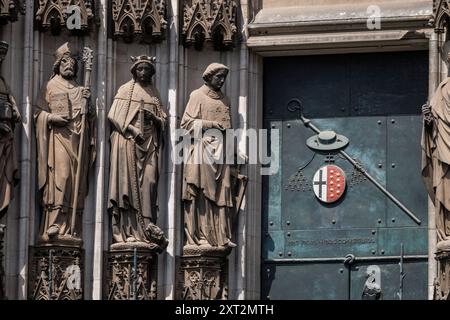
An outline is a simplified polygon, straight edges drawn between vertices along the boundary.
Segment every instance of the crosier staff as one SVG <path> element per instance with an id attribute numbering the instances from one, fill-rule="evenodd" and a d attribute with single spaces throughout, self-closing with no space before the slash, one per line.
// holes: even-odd
<path id="1" fill-rule="evenodd" d="M 88 112 L 89 104 L 89 99 L 85 98 L 82 105 L 81 110 L 81 124 L 80 139 L 77 157 L 75 185 L 72 216 L 71 219 L 71 232 L 72 236 L 76 237 L 75 226 L 77 209 L 79 193 L 81 176 L 81 165 L 83 160 L 85 140 L 86 116 Z M 87 47 L 83 48 L 83 55 L 82 59 L 84 63 L 85 67 L 84 82 L 84 87 L 90 89 L 91 85 L 91 76 L 93 61 L 93 50 Z"/>

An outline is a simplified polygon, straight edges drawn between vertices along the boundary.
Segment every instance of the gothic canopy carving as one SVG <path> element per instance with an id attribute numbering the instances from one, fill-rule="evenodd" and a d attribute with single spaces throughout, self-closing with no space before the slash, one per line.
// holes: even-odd
<path id="1" fill-rule="evenodd" d="M 112 15 L 114 27 L 113 34 L 115 38 L 121 38 L 126 42 L 131 42 L 136 38 L 145 43 L 160 42 L 165 38 L 165 34 L 167 27 L 167 22 L 165 18 L 166 10 L 166 0 L 112 0 Z"/>
<path id="2" fill-rule="evenodd" d="M 184 45 L 187 46 L 194 45 L 196 49 L 201 49 L 205 42 L 212 42 L 216 50 L 224 50 L 231 49 L 234 45 L 237 32 L 236 20 L 237 16 L 237 2 L 234 0 L 183 0 L 184 6 L 184 15 L 182 32 Z"/>
<path id="3" fill-rule="evenodd" d="M 19 13 L 24 14 L 25 12 L 25 8 L 24 1 L 22 0 L 0 0 L 0 24 L 6 24 L 9 22 L 13 22 L 18 20 Z"/>
<path id="4" fill-rule="evenodd" d="M 37 10 L 35 17 L 36 23 L 39 29 L 43 31 L 50 30 L 54 34 L 58 34 L 61 30 L 66 29 L 76 33 L 79 32 L 88 32 L 93 28 L 94 22 L 94 0 L 38 0 Z"/>
<path id="5" fill-rule="evenodd" d="M 444 32 L 445 28 L 448 26 L 448 22 L 450 18 L 450 6 L 449 0 L 433 0 L 433 17 L 432 22 L 434 25 L 436 32 Z"/>

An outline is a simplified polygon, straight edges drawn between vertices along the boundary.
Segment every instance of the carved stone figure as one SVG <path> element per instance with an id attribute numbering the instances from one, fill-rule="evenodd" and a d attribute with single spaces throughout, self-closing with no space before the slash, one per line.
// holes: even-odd
<path id="1" fill-rule="evenodd" d="M 184 169 L 183 190 L 182 198 L 184 203 L 184 218 L 186 242 L 187 246 L 206 246 L 231 248 L 237 246 L 232 241 L 232 222 L 241 202 L 236 200 L 237 193 L 234 187 L 235 171 L 232 165 L 227 163 L 227 152 L 234 152 L 234 150 L 225 150 L 225 130 L 232 128 L 230 108 L 230 101 L 221 91 L 229 70 L 227 66 L 217 63 L 210 64 L 202 75 L 206 85 L 192 92 L 181 122 L 181 127 L 187 130 L 194 139 L 190 147 Z M 223 139 L 203 134 L 210 129 L 216 129 Z"/>
<path id="2" fill-rule="evenodd" d="M 438 240 L 437 247 L 437 251 L 450 251 L 450 197 L 448 196 L 450 188 L 450 98 L 449 92 L 450 88 L 450 78 L 446 78 L 438 87 L 430 103 L 423 106 L 422 110 L 424 117 L 424 124 L 422 138 L 422 175 L 429 194 L 435 206 L 437 239 Z"/>
<path id="3" fill-rule="evenodd" d="M 14 144 L 14 131 L 16 124 L 22 120 L 14 98 L 4 78 L 0 75 L 0 219 L 6 214 L 9 205 L 13 199 L 14 195 L 14 187 L 18 181 L 18 162 L 16 156 L 16 152 Z M 8 43 L 1 41 L 0 44 L 0 67 L 8 51 Z"/>
<path id="4" fill-rule="evenodd" d="M 113 248 L 140 247 L 152 249 L 164 249 L 168 244 L 162 232 L 156 225 L 158 213 L 157 194 L 159 171 L 159 159 L 161 150 L 163 146 L 163 136 L 167 119 L 157 88 L 152 84 L 152 78 L 155 73 L 155 58 L 142 55 L 137 57 L 132 57 L 133 65 L 130 70 L 134 78 L 119 88 L 109 112 L 108 117 L 112 125 L 110 171 L 108 203 L 108 210 L 112 217 Z"/>
<path id="5" fill-rule="evenodd" d="M 38 183 L 43 216 L 41 223 L 41 241 L 65 241 L 81 243 L 82 214 L 84 209 L 84 202 L 88 187 L 88 172 L 95 159 L 95 112 L 90 105 L 90 88 L 78 85 L 76 79 L 78 68 L 77 61 L 74 57 L 68 43 L 66 43 L 57 50 L 55 54 L 56 60 L 54 64 L 52 78 L 43 86 L 34 112 L 36 127 L 38 167 Z M 86 72 L 85 83 L 88 78 L 90 73 Z"/>

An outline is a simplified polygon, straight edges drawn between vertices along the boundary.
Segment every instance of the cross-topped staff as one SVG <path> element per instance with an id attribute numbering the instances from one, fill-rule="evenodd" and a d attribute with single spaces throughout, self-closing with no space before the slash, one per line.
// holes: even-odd
<path id="1" fill-rule="evenodd" d="M 83 162 L 85 140 L 86 118 L 86 114 L 88 113 L 89 103 L 89 99 L 85 97 L 81 110 L 81 124 L 80 139 L 77 157 L 76 170 L 76 174 L 74 195 L 72 216 L 71 223 L 71 232 L 72 236 L 76 237 L 75 227 L 76 219 L 76 215 L 77 211 L 81 176 L 81 166 Z M 94 56 L 93 55 L 93 50 L 87 47 L 83 48 L 83 54 L 82 59 L 84 63 L 85 68 L 84 81 L 84 87 L 90 89 L 91 85 L 91 75 L 93 63 Z"/>

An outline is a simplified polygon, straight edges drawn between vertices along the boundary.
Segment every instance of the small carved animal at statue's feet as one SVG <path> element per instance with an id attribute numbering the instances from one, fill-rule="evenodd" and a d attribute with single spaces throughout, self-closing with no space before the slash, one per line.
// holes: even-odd
<path id="1" fill-rule="evenodd" d="M 47 234 L 49 238 L 52 238 L 58 235 L 60 227 L 56 225 L 51 225 L 47 230 Z"/>

